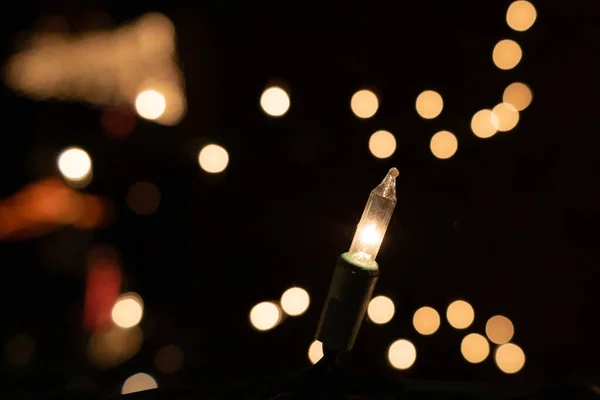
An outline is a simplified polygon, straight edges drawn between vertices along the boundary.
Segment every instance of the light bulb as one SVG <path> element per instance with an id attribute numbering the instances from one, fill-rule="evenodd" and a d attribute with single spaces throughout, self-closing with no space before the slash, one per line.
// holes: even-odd
<path id="1" fill-rule="evenodd" d="M 395 168 L 391 168 L 384 179 L 376 188 L 372 190 L 359 223 L 349 251 L 349 256 L 356 262 L 367 265 L 374 264 L 378 252 L 396 204 L 396 192 L 395 181 L 400 172 Z"/>

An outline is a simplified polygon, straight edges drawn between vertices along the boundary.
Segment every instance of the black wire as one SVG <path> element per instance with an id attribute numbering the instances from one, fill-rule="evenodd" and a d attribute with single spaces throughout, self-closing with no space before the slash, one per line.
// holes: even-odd
<path id="1" fill-rule="evenodd" d="M 292 376 L 277 384 L 264 390 L 256 395 L 251 397 L 251 400 L 273 400 L 282 394 L 290 390 L 299 384 L 311 379 L 325 372 L 330 368 L 334 366 L 338 353 L 339 352 L 328 349 L 324 347 L 324 354 L 322 358 L 310 368 L 293 375 Z"/>

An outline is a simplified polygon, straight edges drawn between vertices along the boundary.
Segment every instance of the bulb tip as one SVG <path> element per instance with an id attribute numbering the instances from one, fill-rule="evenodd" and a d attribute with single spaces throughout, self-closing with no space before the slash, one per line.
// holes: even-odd
<path id="1" fill-rule="evenodd" d="M 388 175 L 389 175 L 394 178 L 398 177 L 399 176 L 399 172 L 397 168 L 394 167 L 389 170 Z"/>

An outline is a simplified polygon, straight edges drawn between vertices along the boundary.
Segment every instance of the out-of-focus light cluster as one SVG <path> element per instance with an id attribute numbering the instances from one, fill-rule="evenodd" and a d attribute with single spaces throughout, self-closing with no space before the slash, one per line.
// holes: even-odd
<path id="1" fill-rule="evenodd" d="M 385 324 L 391 321 L 395 313 L 395 307 L 393 301 L 389 297 L 383 296 L 375 296 L 369 303 L 367 310 L 367 314 L 370 320 L 371 321 L 376 324 Z"/>
<path id="2" fill-rule="evenodd" d="M 369 90 L 363 89 L 358 91 L 352 96 L 350 104 L 353 112 L 357 117 L 363 119 L 367 119 L 373 117 L 377 111 L 379 107 L 379 102 L 377 97 L 375 93 Z"/>
<path id="3" fill-rule="evenodd" d="M 483 139 L 490 138 L 498 132 L 507 132 L 515 128 L 520 119 L 519 112 L 527 108 L 532 100 L 532 91 L 525 83 L 515 82 L 506 87 L 503 94 L 502 102 L 496 105 L 492 110 L 484 109 L 477 112 L 473 115 L 471 122 L 471 129 L 476 136 Z M 537 14 L 534 6 L 528 1 L 519 0 L 511 3 L 507 11 L 506 18 L 508 26 L 517 31 L 524 31 L 529 29 L 535 21 Z M 521 61 L 523 54 L 522 50 L 518 43 L 511 39 L 501 39 L 495 46 L 492 53 L 493 62 L 499 69 L 508 70 L 515 68 Z"/>
<path id="4" fill-rule="evenodd" d="M 494 360 L 498 368 L 503 372 L 509 374 L 513 374 L 519 372 L 523 367 L 525 363 L 525 355 L 522 349 L 518 345 L 508 342 L 513 338 L 514 332 L 514 326 L 508 317 L 497 315 L 490 318 L 487 322 L 485 328 L 486 337 L 478 333 L 470 333 L 464 336 L 460 345 L 460 350 L 463 357 L 467 362 L 474 364 L 478 364 L 486 360 L 491 353 L 490 342 L 500 346 L 495 349 L 494 356 Z M 446 316 L 450 325 L 456 329 L 466 329 L 472 325 L 475 317 L 475 313 L 473 307 L 467 302 L 463 300 L 458 300 L 453 302 L 448 306 Z"/>
<path id="5" fill-rule="evenodd" d="M 260 331 L 267 331 L 274 328 L 284 321 L 285 315 L 295 317 L 304 314 L 309 307 L 310 303 L 310 296 L 305 289 L 298 287 L 292 287 L 283 292 L 279 302 L 271 301 L 264 301 L 257 304 L 251 309 L 249 317 L 252 327 Z"/>
<path id="6" fill-rule="evenodd" d="M 265 89 L 261 96 L 260 101 L 261 107 L 266 114 L 273 117 L 281 117 L 289 110 L 290 106 L 290 97 L 286 91 L 282 88 L 277 86 L 272 86 Z"/>
<path id="7" fill-rule="evenodd" d="M 393 134 L 385 130 L 379 130 L 371 135 L 368 145 L 370 150 L 371 154 L 377 158 L 382 159 L 388 158 L 392 156 L 396 149 L 396 140 Z"/>
<path id="8" fill-rule="evenodd" d="M 502 102 L 496 105 L 492 110 L 484 109 L 476 112 L 471 121 L 471 129 L 476 136 L 483 139 L 489 138 L 493 136 L 498 132 L 507 132 L 513 130 L 517 125 L 520 119 L 520 112 L 526 109 L 531 104 L 533 97 L 531 89 L 525 84 L 521 82 L 514 82 L 506 87 L 503 93 Z"/>
<path id="9" fill-rule="evenodd" d="M 5 83 L 12 89 L 36 99 L 70 99 L 108 106 L 124 103 L 135 106 L 140 116 L 164 125 L 176 125 L 183 117 L 186 110 L 183 76 L 177 64 L 174 26 L 166 16 L 158 13 L 150 13 L 144 15 L 134 22 L 112 31 L 96 32 L 73 36 L 68 34 L 37 32 L 29 38 L 27 47 L 10 58 L 7 63 L 4 72 Z"/>

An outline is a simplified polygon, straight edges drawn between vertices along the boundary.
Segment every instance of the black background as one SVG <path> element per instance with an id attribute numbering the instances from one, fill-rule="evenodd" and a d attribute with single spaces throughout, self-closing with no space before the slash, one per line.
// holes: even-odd
<path id="1" fill-rule="evenodd" d="M 79 375 L 89 376 L 100 388 L 114 389 L 129 375 L 139 371 L 153 373 L 161 386 L 215 379 L 231 381 L 295 370 L 308 364 L 307 355 L 336 256 L 347 249 L 369 192 L 393 165 L 399 168 L 398 205 L 378 258 L 383 273 L 375 293 L 389 295 L 396 303 L 396 314 L 390 325 L 365 324 L 349 362 L 354 369 L 396 377 L 516 383 L 553 381 L 570 377 L 598 378 L 598 230 L 599 222 L 598 139 L 599 3 L 592 1 L 535 1 L 539 19 L 528 32 L 514 32 L 504 22 L 508 1 L 385 1 L 321 3 L 193 2 L 21 2 L 2 14 L 4 58 L 13 52 L 17 33 L 30 29 L 43 14 L 63 14 L 74 32 L 99 27 L 102 13 L 118 25 L 150 11 L 164 12 L 177 27 L 179 59 L 185 75 L 188 114 L 179 125 L 170 128 L 139 120 L 131 137 L 118 141 L 103 135 L 99 108 L 68 102 L 33 102 L 2 88 L 2 133 L 0 145 L 0 195 L 7 196 L 29 181 L 57 174 L 53 155 L 73 143 L 87 149 L 94 162 L 94 181 L 84 191 L 111 197 L 119 208 L 112 226 L 91 232 L 65 228 L 37 239 L 0 244 L 0 311 L 0 343 L 23 331 L 36 339 L 34 362 L 23 370 L 3 365 L 6 387 L 57 388 Z M 127 280 L 124 288 L 141 293 L 145 303 L 145 346 L 131 361 L 107 371 L 94 369 L 85 359 L 81 314 L 85 277 L 84 258 L 94 243 L 110 244 L 120 251 Z M 455 298 L 466 298 L 475 308 L 475 324 L 467 331 L 482 333 L 486 319 L 496 314 L 508 315 L 517 327 L 514 341 L 524 348 L 528 360 L 523 371 L 515 376 L 502 375 L 490 358 L 480 365 L 468 365 L 460 355 L 461 333 L 444 324 L 432 337 L 420 337 L 411 326 L 413 311 L 426 304 L 441 311 Z M 479 140 L 469 131 L 472 113 L 499 103 L 504 88 L 515 80 L 531 86 L 535 98 L 514 131 Z M 313 303 L 306 314 L 265 333 L 252 330 L 247 312 L 256 302 L 276 299 L 292 284 L 308 289 Z M 141 179 L 157 184 L 163 198 L 157 213 L 143 218 L 132 213 L 124 200 L 129 187 Z M 257 103 L 263 89 L 274 77 L 285 82 L 292 98 L 290 111 L 280 119 L 268 118 Z M 203 144 L 214 141 L 226 147 L 231 159 L 226 172 L 209 177 L 198 167 L 197 154 Z M 387 346 L 401 336 L 416 344 L 418 360 L 407 372 L 393 371 L 386 363 Z M 515 70 L 501 71 L 490 60 L 494 44 L 502 38 L 513 38 L 523 47 L 524 58 Z M 183 370 L 171 377 L 154 372 L 153 355 L 160 346 L 176 343 L 186 354 Z M 380 97 L 380 110 L 370 120 L 358 120 L 349 109 L 349 97 L 362 86 L 372 88 Z M 416 96 L 429 87 L 442 93 L 444 112 L 432 121 L 422 120 L 413 109 Z M 395 135 L 399 148 L 389 160 L 376 160 L 366 147 L 371 132 L 385 128 Z M 457 134 L 459 150 L 450 160 L 435 159 L 428 150 L 430 137 L 444 128 Z"/>

